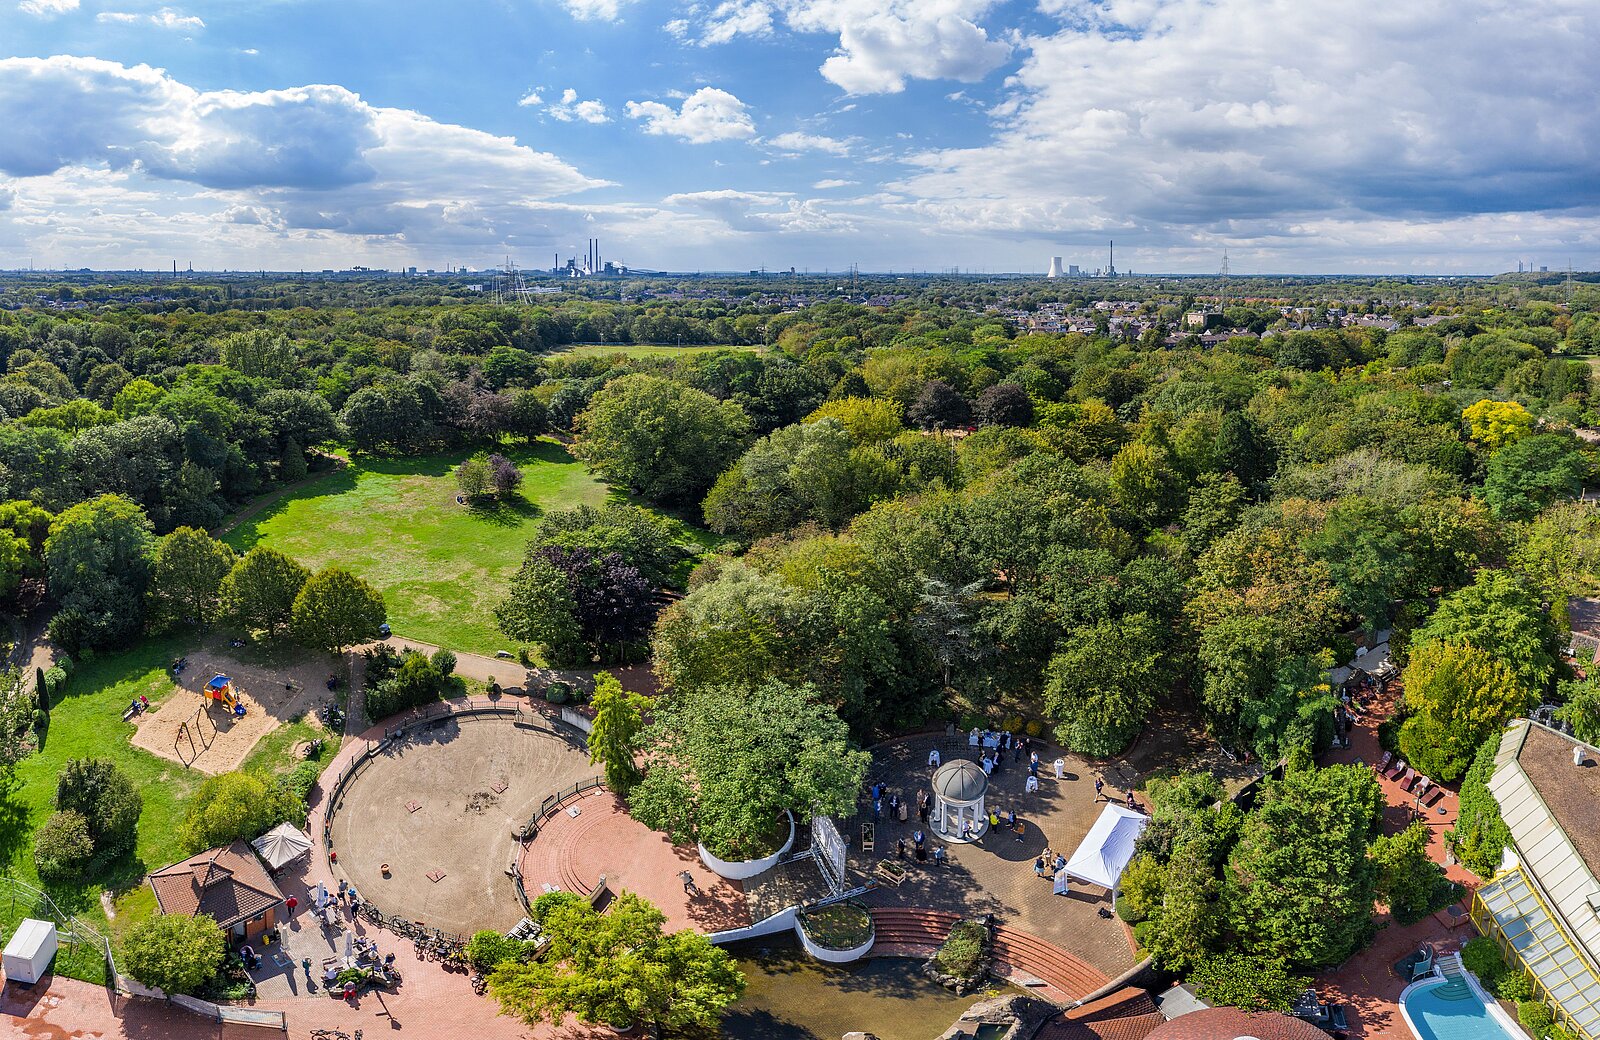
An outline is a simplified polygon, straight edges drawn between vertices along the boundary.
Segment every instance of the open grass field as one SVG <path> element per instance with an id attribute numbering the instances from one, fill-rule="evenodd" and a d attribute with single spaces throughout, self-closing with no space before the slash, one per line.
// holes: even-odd
<path id="1" fill-rule="evenodd" d="M 723 351 L 754 352 L 766 352 L 768 348 L 756 345 L 702 345 L 678 346 L 671 344 L 618 344 L 591 343 L 573 345 L 553 352 L 554 356 L 566 358 L 605 357 L 620 355 L 630 358 L 670 356 L 688 356 Z"/>
<path id="2" fill-rule="evenodd" d="M 512 645 L 496 628 L 492 612 L 521 561 L 526 542 L 540 515 L 547 510 L 602 503 L 615 494 L 554 440 L 546 440 L 528 447 L 506 447 L 501 450 L 525 472 L 524 485 L 511 500 L 483 508 L 458 506 L 453 471 L 467 452 L 413 459 L 357 459 L 348 466 L 290 492 L 228 533 L 224 539 L 241 552 L 259 543 L 271 546 L 314 570 L 330 563 L 346 567 L 383 591 L 394 633 L 458 650 L 489 654 Z M 685 542 L 700 542 L 706 535 L 680 524 Z"/>

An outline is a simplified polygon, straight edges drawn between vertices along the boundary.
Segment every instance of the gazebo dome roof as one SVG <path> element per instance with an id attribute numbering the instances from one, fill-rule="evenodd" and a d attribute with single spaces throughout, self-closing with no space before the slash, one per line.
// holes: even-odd
<path id="1" fill-rule="evenodd" d="M 981 767 L 970 760 L 957 759 L 945 763 L 936 770 L 932 777 L 931 786 L 935 796 L 947 803 L 955 805 L 971 805 L 982 799 L 986 791 L 988 778 Z"/>

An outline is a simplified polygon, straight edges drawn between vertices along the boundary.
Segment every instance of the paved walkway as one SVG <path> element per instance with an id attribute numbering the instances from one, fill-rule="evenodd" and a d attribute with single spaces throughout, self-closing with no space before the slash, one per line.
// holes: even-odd
<path id="1" fill-rule="evenodd" d="M 1040 790 L 1026 794 L 1027 758 L 1009 758 L 990 778 L 987 805 L 1002 816 L 1013 808 L 1026 829 L 1020 838 L 1005 830 L 988 833 L 979 843 L 946 845 L 950 861 L 942 868 L 907 857 L 908 877 L 897 886 L 884 885 L 868 896 L 870 904 L 950 911 L 970 917 L 993 912 L 1001 923 L 1035 935 L 1084 960 L 1112 979 L 1136 963 L 1120 919 L 1100 917 L 1100 911 L 1111 907 L 1109 891 L 1075 884 L 1069 897 L 1053 896 L 1051 882 L 1033 874 L 1034 860 L 1048 846 L 1069 858 L 1107 802 L 1094 797 L 1094 766 L 1083 758 L 1034 740 L 1041 757 Z M 870 877 L 880 860 L 896 858 L 896 839 L 909 839 L 919 825 L 915 809 L 916 791 L 927 786 L 933 769 L 928 764 L 929 751 L 939 749 L 943 763 L 959 758 L 978 759 L 979 750 L 969 747 L 964 736 L 953 743 L 942 734 L 907 738 L 874 748 L 868 783 L 879 780 L 911 802 L 909 820 L 901 824 L 886 813 L 875 824 L 875 852 L 863 852 L 861 824 L 873 822 L 870 802 L 864 797 L 856 819 L 840 824 L 850 841 L 849 866 L 859 878 Z M 1127 793 L 1108 775 L 1105 795 L 1120 801 Z M 1056 780 L 1052 764 L 1057 757 L 1064 759 L 1064 779 Z"/>
<path id="2" fill-rule="evenodd" d="M 619 666 L 601 669 L 558 669 L 539 667 L 527 668 L 513 658 L 500 658 L 454 650 L 457 658 L 456 672 L 462 676 L 483 682 L 497 681 L 505 688 L 523 692 L 530 687 L 539 692 L 551 681 L 563 680 L 585 691 L 592 691 L 596 676 L 602 671 L 612 673 L 629 692 L 653 695 L 658 691 L 652 666 L 646 665 Z M 412 649 L 430 655 L 440 647 L 397 635 L 383 641 L 399 649 Z"/>
<path id="3" fill-rule="evenodd" d="M 1399 1013 L 1398 996 L 1406 984 L 1392 971 L 1392 965 L 1427 941 L 1441 953 L 1453 951 L 1477 933 L 1470 924 L 1443 911 L 1406 927 L 1396 924 L 1385 911 L 1379 918 L 1380 930 L 1372 944 L 1344 964 L 1320 974 L 1315 981 L 1325 1001 L 1350 1005 L 1350 1035 L 1365 1040 L 1414 1040 Z M 1389 694 L 1377 698 L 1351 732 L 1351 748 L 1328 752 L 1322 759 L 1323 765 L 1360 762 L 1375 766 L 1383 758 L 1377 735 L 1378 725 L 1391 715 L 1400 688 L 1394 683 Z M 1444 833 L 1454 825 L 1460 808 L 1456 792 L 1447 789 L 1444 798 L 1431 808 L 1422 810 L 1431 834 L 1430 857 L 1446 866 L 1447 876 L 1472 890 L 1481 880 L 1451 859 L 1444 843 Z M 1398 783 L 1379 773 L 1378 780 L 1387 801 L 1384 831 L 1393 834 L 1409 825 L 1417 811 L 1417 799 Z"/>
<path id="4" fill-rule="evenodd" d="M 664 912 L 668 931 L 687 928 L 706 933 L 747 926 L 752 923 L 741 884 L 717 876 L 703 865 L 694 846 L 673 846 L 666 837 L 629 817 L 620 799 L 601 788 L 578 799 L 546 821 L 537 837 L 523 847 L 519 863 L 529 897 L 534 898 L 547 886 L 588 895 L 603 874 L 612 892 L 629 891 L 648 899 Z M 698 891 L 687 893 L 678 875 L 687 869 Z"/>

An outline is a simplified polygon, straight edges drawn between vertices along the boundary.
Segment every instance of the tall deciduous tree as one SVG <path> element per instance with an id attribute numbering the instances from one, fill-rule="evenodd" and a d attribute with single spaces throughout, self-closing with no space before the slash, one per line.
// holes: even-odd
<path id="1" fill-rule="evenodd" d="M 1562 434 L 1541 434 L 1523 438 L 1496 451 L 1488 462 L 1482 496 L 1497 517 L 1503 520 L 1528 520 L 1557 501 L 1577 499 L 1592 468 L 1575 438 Z"/>
<path id="2" fill-rule="evenodd" d="M 1069 633 L 1046 669 L 1045 710 L 1057 723 L 1056 736 L 1069 749 L 1100 758 L 1120 752 L 1137 736 L 1167 681 L 1163 657 L 1164 631 L 1149 617 L 1141 613 L 1118 619 L 1106 619 Z"/>
<path id="3" fill-rule="evenodd" d="M 258 545 L 245 554 L 228 573 L 218 587 L 218 615 L 225 622 L 249 631 L 279 632 L 290 623 L 296 599 L 309 577 L 308 570 L 276 550 Z"/>
<path id="4" fill-rule="evenodd" d="M 566 573 L 544 557 L 530 554 L 512 577 L 507 598 L 494 609 L 495 617 L 500 630 L 511 638 L 539 646 L 548 658 L 558 661 L 577 660 L 584 646 L 576 614 L 576 603 L 569 587 Z"/>
<path id="5" fill-rule="evenodd" d="M 533 961 L 502 961 L 489 978 L 489 989 L 503 1012 L 531 1025 L 541 1022 L 559 1023 L 569 1014 L 585 1024 L 627 1028 L 641 1024 L 656 1036 L 695 1035 L 715 1028 L 725 1010 L 743 993 L 745 980 L 727 953 L 693 930 L 666 933 L 662 911 L 631 892 L 622 892 L 603 916 L 583 901 L 561 903 L 544 916 L 541 937 L 549 940 L 543 956 Z"/>
<path id="6" fill-rule="evenodd" d="M 114 858 L 134 847 L 137 827 L 143 804 L 142 797 L 130 778 L 109 759 L 72 759 L 67 762 L 58 777 L 55 805 L 58 810 L 77 812 L 86 820 L 95 855 L 107 859 Z"/>
<path id="7" fill-rule="evenodd" d="M 1434 910 L 1442 888 L 1446 882 L 1444 868 L 1430 858 L 1429 851 L 1431 832 L 1427 824 L 1419 821 L 1397 834 L 1379 836 L 1371 845 L 1370 853 L 1378 868 L 1375 893 L 1389 908 L 1395 919 L 1402 925 L 1414 923 Z"/>
<path id="8" fill-rule="evenodd" d="M 1367 846 L 1381 822 L 1384 797 L 1369 767 L 1335 766 L 1287 774 L 1282 780 L 1266 782 L 1256 809 L 1247 817 L 1229 864 L 1227 903 L 1231 931 L 1241 940 L 1244 952 L 1285 961 L 1292 970 L 1338 964 L 1370 939 L 1377 866 L 1367 857 Z"/>
<path id="9" fill-rule="evenodd" d="M 69 507 L 52 521 L 45 548 L 50 585 L 64 607 L 51 621 L 51 638 L 73 653 L 81 647 L 105 647 L 124 643 L 140 630 L 144 616 L 144 599 L 150 572 L 149 555 L 153 540 L 151 521 L 135 503 L 116 495 L 106 495 Z"/>
<path id="10" fill-rule="evenodd" d="M 603 763 L 607 787 L 620 797 L 627 798 L 640 774 L 636 760 L 642 745 L 643 711 L 648 702 L 643 696 L 627 693 L 613 675 L 602 672 L 597 677 L 591 703 L 595 715 L 587 741 L 591 764 Z"/>
<path id="11" fill-rule="evenodd" d="M 1399 731 L 1399 749 L 1411 765 L 1437 781 L 1453 781 L 1466 771 L 1478 747 L 1500 729 L 1512 717 L 1532 709 L 1537 699 L 1507 666 L 1484 651 L 1468 645 L 1434 641 L 1416 648 L 1403 675 L 1406 704 L 1411 711 Z"/>
<path id="12" fill-rule="evenodd" d="M 1554 627 L 1532 592 L 1510 572 L 1485 568 L 1479 571 L 1473 584 L 1444 597 L 1426 623 L 1413 633 L 1411 644 L 1418 647 L 1430 642 L 1448 642 L 1473 646 L 1512 670 L 1524 691 L 1536 695 L 1542 692 L 1555 673 L 1559 643 Z"/>
<path id="13" fill-rule="evenodd" d="M 203 531 L 190 527 L 181 527 L 157 540 L 152 555 L 149 593 L 151 624 L 169 625 L 184 621 L 199 622 L 214 617 L 220 586 L 237 562 L 233 549 Z"/>
<path id="14" fill-rule="evenodd" d="M 294 602 L 291 625 L 297 640 L 305 645 L 337 653 L 349 646 L 377 638 L 387 615 L 382 593 L 345 569 L 330 567 L 322 570 L 307 580 Z"/>
<path id="15" fill-rule="evenodd" d="M 635 816 L 651 827 L 668 828 L 674 840 L 697 839 L 716 855 L 726 859 L 758 858 L 775 850 L 771 842 L 783 828 L 781 814 L 787 810 L 803 820 L 811 816 L 852 814 L 870 756 L 851 747 L 847 726 L 832 709 L 818 699 L 815 689 L 772 680 L 749 687 L 715 687 L 673 694 L 655 703 L 656 718 L 645 744 L 655 752 L 644 780 L 634 790 L 629 804 Z M 687 814 L 683 798 L 689 791 Z M 687 815 L 688 830 L 680 829 Z"/>
<path id="16" fill-rule="evenodd" d="M 678 503 L 697 500 L 740 451 L 750 423 L 740 407 L 664 378 L 633 373 L 616 380 L 594 395 L 588 408 L 577 419 L 582 436 L 574 452 L 611 479 L 650 499 Z"/>

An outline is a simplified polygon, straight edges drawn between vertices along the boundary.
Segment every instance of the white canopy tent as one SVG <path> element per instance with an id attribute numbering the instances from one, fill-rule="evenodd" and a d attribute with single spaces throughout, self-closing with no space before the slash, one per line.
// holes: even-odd
<path id="1" fill-rule="evenodd" d="M 277 870 L 300 856 L 308 853 L 312 844 L 309 836 L 286 821 L 253 841 L 252 845 L 271 870 Z"/>
<path id="2" fill-rule="evenodd" d="M 1134 854 L 1135 842 L 1149 822 L 1148 817 L 1116 804 L 1107 804 L 1069 860 L 1065 869 L 1071 876 L 1113 891 L 1122 873 Z"/>

